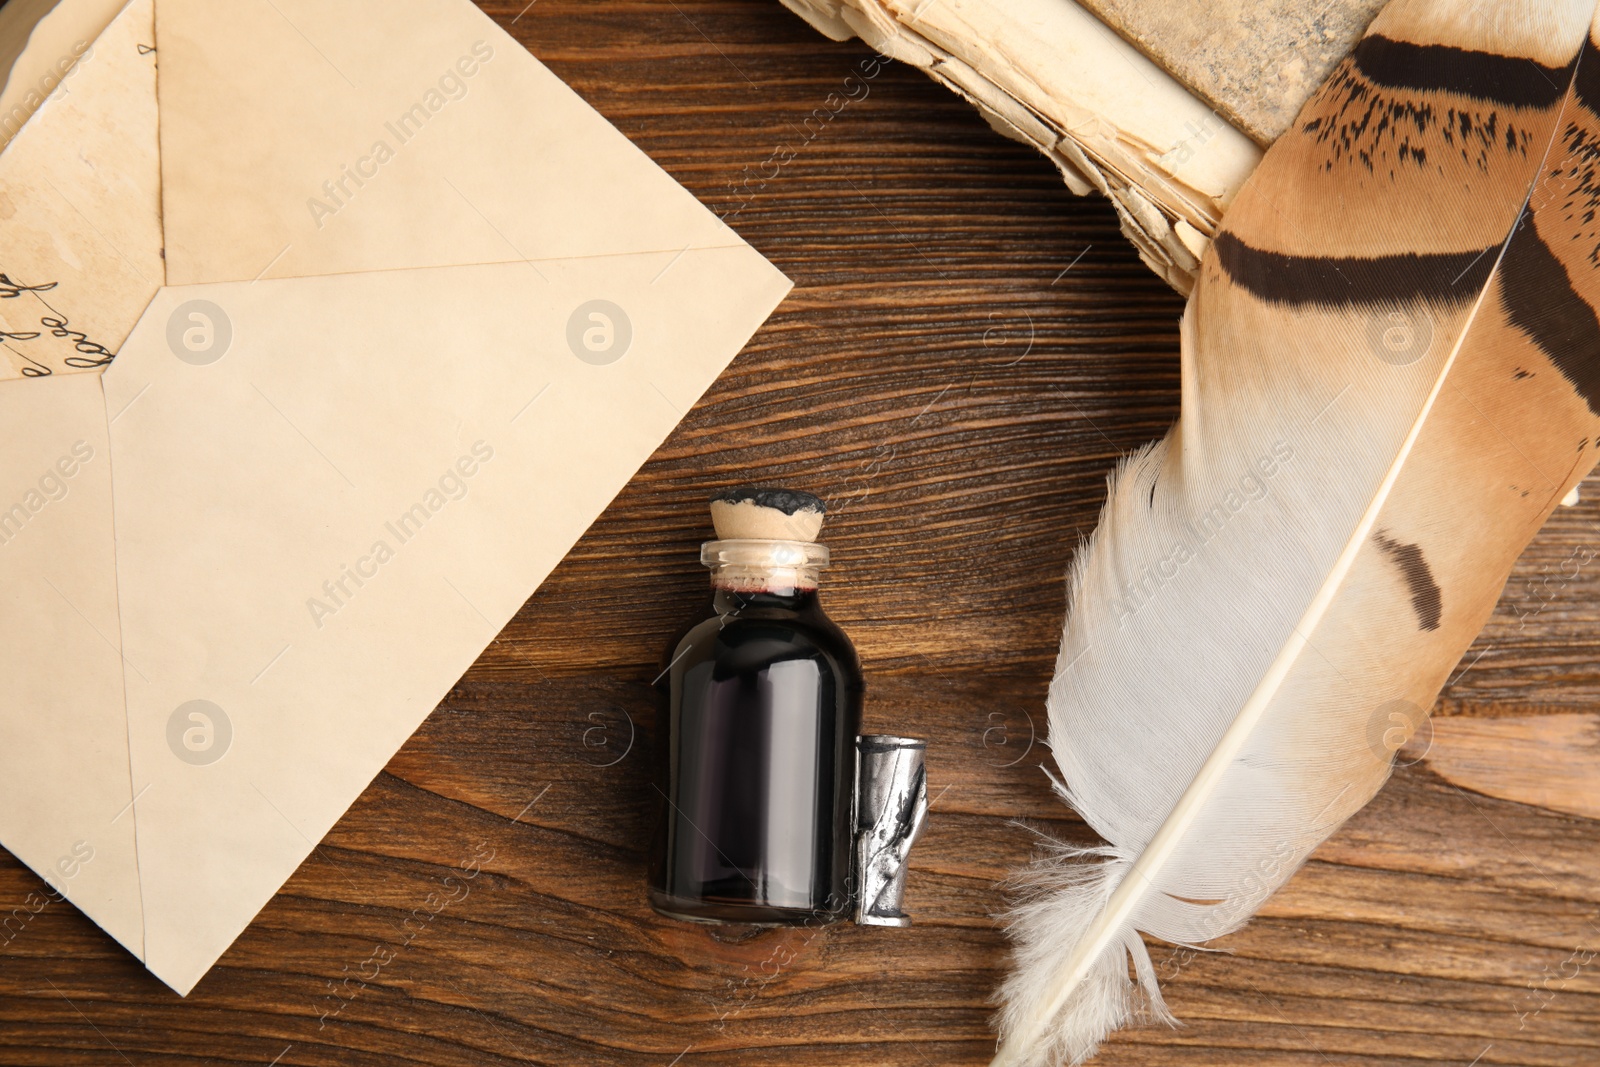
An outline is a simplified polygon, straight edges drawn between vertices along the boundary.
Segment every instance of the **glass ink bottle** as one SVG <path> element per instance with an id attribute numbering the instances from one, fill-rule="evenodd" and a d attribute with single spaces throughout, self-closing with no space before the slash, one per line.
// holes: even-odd
<path id="1" fill-rule="evenodd" d="M 825 510 L 822 500 L 806 492 L 745 487 L 720 494 L 710 505 L 717 539 L 702 546 L 701 562 L 711 570 L 713 616 L 693 626 L 669 650 L 661 680 L 666 714 L 657 744 L 657 782 L 661 812 L 650 862 L 650 902 L 659 913 L 690 921 L 771 924 L 826 922 L 847 917 L 857 902 L 854 883 L 858 746 L 863 690 L 861 668 L 851 641 L 825 614 L 817 597 L 818 573 L 829 561 L 828 549 L 816 543 Z"/>

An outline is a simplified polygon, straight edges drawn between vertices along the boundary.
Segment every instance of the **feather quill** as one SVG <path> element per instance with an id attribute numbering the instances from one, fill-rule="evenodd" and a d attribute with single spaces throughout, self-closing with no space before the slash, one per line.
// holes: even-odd
<path id="1" fill-rule="evenodd" d="M 1193 946 L 1238 929 L 1330 833 L 1371 798 L 1389 776 L 1393 752 L 1418 724 L 1493 607 L 1516 558 L 1552 509 L 1595 464 L 1600 439 L 1600 41 L 1594 0 L 1394 0 L 1267 155 L 1224 218 L 1182 322 L 1182 415 L 1168 436 L 1121 463 L 1094 538 L 1073 564 L 1071 609 L 1049 701 L 1051 748 L 1062 776 L 1056 788 L 1107 844 L 1095 850 L 1054 849 L 1023 876 L 1033 891 L 1011 916 L 1016 965 L 1001 992 L 999 1066 L 1042 1067 L 1086 1060 L 1109 1032 L 1137 1018 L 1169 1019 L 1141 934 Z"/>

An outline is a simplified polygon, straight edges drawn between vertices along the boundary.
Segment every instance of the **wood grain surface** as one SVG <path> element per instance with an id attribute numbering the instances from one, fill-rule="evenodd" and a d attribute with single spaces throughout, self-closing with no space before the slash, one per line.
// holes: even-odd
<path id="1" fill-rule="evenodd" d="M 0 1064 L 508 1065 L 985 1064 L 993 1049 L 987 1000 L 1006 963 L 998 880 L 1032 854 L 1039 832 L 1085 842 L 1089 833 L 1047 790 L 1041 709 L 1063 611 L 1065 569 L 1103 502 L 1105 476 L 1120 453 L 1162 433 L 1177 412 L 1177 298 L 1139 263 L 1106 204 L 1072 198 L 1045 161 L 992 133 L 967 105 L 908 68 L 884 66 L 863 98 L 836 103 L 867 54 L 859 44 L 831 44 L 765 0 L 516 0 L 484 8 L 797 282 L 794 294 L 189 998 L 180 999 L 11 857 L 0 856 Z M 1391 785 L 1328 843 L 1250 927 L 1205 953 L 1155 945 L 1170 1003 L 1186 1026 L 1120 1033 L 1096 1061 L 1108 1065 L 1597 1064 L 1600 1053 L 1600 824 L 1595 823 L 1594 732 L 1570 728 L 1600 701 L 1600 484 L 1589 500 L 1558 513 L 1521 562 L 1498 612 L 1443 697 L 1438 729 L 1413 738 Z M 656 918 L 645 905 L 643 852 L 650 825 L 651 681 L 670 632 L 703 610 L 706 575 L 695 561 L 713 489 L 753 478 L 808 487 L 830 499 L 828 608 L 856 640 L 869 676 L 868 727 L 928 737 L 933 815 L 912 859 L 909 930 L 705 928 Z"/>

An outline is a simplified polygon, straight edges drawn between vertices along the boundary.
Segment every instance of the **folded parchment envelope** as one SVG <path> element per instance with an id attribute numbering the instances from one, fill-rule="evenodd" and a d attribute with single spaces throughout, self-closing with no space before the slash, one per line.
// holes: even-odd
<path id="1" fill-rule="evenodd" d="M 0 384 L 0 685 L 0 841 L 182 994 L 192 987 L 299 864 L 771 312 L 790 283 L 466 0 L 132 0 L 0 156 L 0 216 L 6 217 L 0 323 L 9 368 Z M 71 19 L 73 0 L 48 17 Z"/>

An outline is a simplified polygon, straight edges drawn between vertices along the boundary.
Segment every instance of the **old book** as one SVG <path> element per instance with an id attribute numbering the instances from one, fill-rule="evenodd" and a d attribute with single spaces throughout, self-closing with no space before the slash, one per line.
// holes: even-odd
<path id="1" fill-rule="evenodd" d="M 865 0 L 782 0 L 833 40 L 858 37 L 887 56 L 916 65 L 979 107 L 997 131 L 1034 145 L 1054 162 L 1075 194 L 1098 191 L 1114 202 L 1127 235 L 1150 267 L 1181 292 L 1188 293 L 1201 254 L 1230 198 L 1312 91 L 1359 37 L 1384 0 L 1336 0 L 1314 5 L 1285 0 Z"/>

